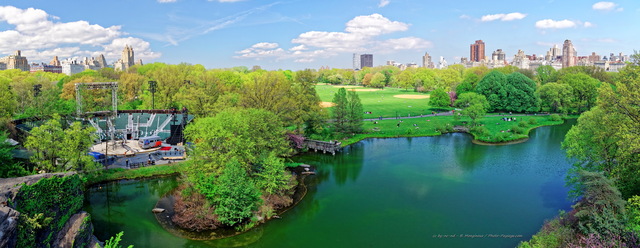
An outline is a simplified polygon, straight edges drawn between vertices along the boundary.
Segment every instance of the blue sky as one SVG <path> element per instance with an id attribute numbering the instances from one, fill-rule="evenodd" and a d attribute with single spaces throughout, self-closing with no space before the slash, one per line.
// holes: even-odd
<path id="1" fill-rule="evenodd" d="M 469 57 L 469 45 L 480 38 L 486 43 L 486 55 L 497 49 L 503 49 L 510 60 L 519 48 L 527 54 L 544 55 L 553 44 L 561 45 L 565 39 L 571 39 L 579 55 L 619 53 L 629 54 L 640 49 L 640 1 L 634 0 L 599 1 L 571 0 L 487 0 L 483 1 L 377 0 L 324 1 L 202 0 L 149 0 L 73 1 L 12 0 L 0 2 L 0 57 L 19 49 L 32 62 L 48 62 L 55 54 L 61 59 L 90 57 L 104 54 L 110 64 L 118 58 L 125 44 L 133 46 L 137 59 L 142 58 L 145 63 L 153 62 L 201 64 L 208 68 L 221 68 L 258 65 L 266 69 L 300 69 L 327 66 L 334 68 L 351 68 L 353 53 L 374 53 L 374 65 L 383 65 L 388 60 L 404 63 L 414 62 L 420 64 L 422 55 L 428 51 L 436 61 L 442 55 L 450 64 L 459 62 L 460 57 Z"/>

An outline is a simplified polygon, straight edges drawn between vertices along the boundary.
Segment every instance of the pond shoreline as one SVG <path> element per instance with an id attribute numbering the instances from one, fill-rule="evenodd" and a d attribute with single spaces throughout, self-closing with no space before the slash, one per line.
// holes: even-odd
<path id="1" fill-rule="evenodd" d="M 193 240 L 211 240 L 222 239 L 239 235 L 255 229 L 271 220 L 277 219 L 279 218 L 271 218 L 260 221 L 245 230 L 239 231 L 234 228 L 220 228 L 198 232 L 191 231 L 177 226 L 171 219 L 175 213 L 174 210 L 175 197 L 174 195 L 176 188 L 166 194 L 156 202 L 155 208 L 159 208 L 164 209 L 164 212 L 154 214 L 159 224 L 168 232 L 178 237 Z M 292 196 L 293 200 L 292 204 L 282 209 L 277 210 L 277 213 L 273 216 L 278 216 L 286 212 L 294 207 L 303 199 L 307 192 L 307 186 L 304 180 L 310 175 L 303 174 L 304 168 L 300 166 L 291 169 L 295 169 L 296 170 L 291 172 L 301 176 L 297 179 L 298 183 Z"/>
<path id="2" fill-rule="evenodd" d="M 372 138 L 393 138 L 434 137 L 450 133 L 466 133 L 472 135 L 472 143 L 480 145 L 504 145 L 517 144 L 525 142 L 529 139 L 528 134 L 533 130 L 541 127 L 550 126 L 554 126 L 561 125 L 565 123 L 567 119 L 576 119 L 572 117 L 564 118 L 563 117 L 562 122 L 555 124 L 538 125 L 534 127 L 527 129 L 525 133 L 527 137 L 520 138 L 499 142 L 495 142 L 487 141 L 477 137 L 474 133 L 464 130 L 454 130 L 446 132 L 440 132 L 436 134 L 420 135 L 413 134 L 401 135 L 375 135 L 375 133 L 367 133 L 356 139 L 350 140 L 352 139 L 343 140 L 341 147 L 346 147 L 350 145 L 355 144 L 361 141 Z M 465 129 L 469 129 L 465 127 Z"/>

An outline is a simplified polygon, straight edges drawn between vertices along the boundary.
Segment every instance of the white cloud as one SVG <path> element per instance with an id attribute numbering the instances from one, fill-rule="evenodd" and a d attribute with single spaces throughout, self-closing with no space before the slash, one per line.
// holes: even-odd
<path id="1" fill-rule="evenodd" d="M 391 50 L 395 51 L 400 50 L 416 50 L 429 48 L 434 47 L 432 43 L 423 39 L 415 37 L 405 37 L 403 38 L 395 39 L 391 39 L 379 42 L 377 46 L 379 50 Z"/>
<path id="2" fill-rule="evenodd" d="M 308 50 L 308 48 L 304 45 L 298 45 L 300 46 L 296 46 L 288 50 L 293 51 L 301 51 Z"/>
<path id="3" fill-rule="evenodd" d="M 357 33 L 370 36 L 374 36 L 384 34 L 400 31 L 406 31 L 410 25 L 401 22 L 395 21 L 391 21 L 385 17 L 381 15 L 376 13 L 371 15 L 365 16 L 358 16 L 348 22 L 347 22 L 345 31 L 352 33 Z"/>
<path id="4" fill-rule="evenodd" d="M 208 0 L 211 1 L 216 1 L 222 3 L 226 3 L 226 2 L 230 3 L 243 1 L 245 0 Z"/>
<path id="5" fill-rule="evenodd" d="M 470 19 L 472 18 L 468 15 L 464 14 L 458 17 L 461 19 Z"/>
<path id="6" fill-rule="evenodd" d="M 592 9 L 596 10 L 605 11 L 610 11 L 614 10 L 619 11 L 623 11 L 623 8 L 615 8 L 619 5 L 617 3 L 611 2 L 601 1 L 603 2 L 598 2 L 592 5 Z"/>
<path id="7" fill-rule="evenodd" d="M 4 22 L 16 28 L 0 31 L 0 54 L 7 54 L 17 50 L 22 50 L 24 55 L 32 62 L 41 61 L 49 61 L 52 57 L 58 55 L 62 60 L 66 57 L 89 57 L 95 54 L 104 53 L 107 60 L 114 60 L 120 57 L 120 52 L 109 55 L 108 46 L 127 34 L 122 32 L 120 26 L 103 27 L 96 24 L 91 24 L 85 21 L 65 22 L 56 22 L 59 18 L 51 15 L 40 9 L 29 8 L 21 9 L 11 6 L 0 6 L 0 23 Z M 136 42 L 128 43 L 133 46 L 138 58 L 156 58 L 161 55 L 150 51 L 148 42 L 135 38 L 130 37 L 125 39 L 135 39 Z M 122 51 L 124 44 L 117 49 Z"/>
<path id="8" fill-rule="evenodd" d="M 582 25 L 587 28 L 589 27 L 593 27 L 593 24 L 590 22 L 586 22 Z"/>
<path id="9" fill-rule="evenodd" d="M 485 22 L 499 20 L 504 21 L 508 21 L 519 20 L 524 18 L 528 15 L 522 13 L 516 12 L 512 12 L 514 13 L 502 14 L 504 13 L 487 15 L 481 17 L 481 21 Z"/>
<path id="10" fill-rule="evenodd" d="M 572 28 L 577 26 L 577 23 L 573 21 L 567 20 L 568 19 L 556 21 L 551 19 L 543 19 L 545 20 L 540 20 L 535 23 L 535 27 L 541 29 L 557 29 Z"/>
<path id="11" fill-rule="evenodd" d="M 262 43 L 258 43 L 252 46 L 252 48 L 259 49 L 273 49 L 278 47 L 279 45 L 278 43 L 274 43 L 260 42 Z"/>
<path id="12" fill-rule="evenodd" d="M 388 51 L 405 50 L 415 50 L 427 48 L 432 46 L 431 42 L 417 37 L 406 37 L 384 40 L 377 39 L 380 35 L 404 31 L 408 30 L 410 25 L 402 22 L 392 21 L 379 14 L 374 14 L 366 16 L 358 16 L 347 22 L 344 32 L 310 31 L 301 34 L 290 42 L 297 45 L 285 52 L 280 48 L 274 49 L 278 46 L 272 46 L 267 48 L 261 43 L 256 44 L 249 48 L 236 52 L 239 55 L 234 58 L 250 58 L 259 59 L 269 57 L 279 59 L 293 59 L 297 62 L 310 62 L 319 57 L 327 58 L 342 53 L 362 52 L 371 49 Z"/>
<path id="13" fill-rule="evenodd" d="M 390 2 L 389 0 L 380 0 L 379 4 L 378 5 L 379 9 L 380 8 L 387 6 Z"/>
<path id="14" fill-rule="evenodd" d="M 156 0 L 160 3 L 172 3 L 178 1 L 176 0 Z"/>

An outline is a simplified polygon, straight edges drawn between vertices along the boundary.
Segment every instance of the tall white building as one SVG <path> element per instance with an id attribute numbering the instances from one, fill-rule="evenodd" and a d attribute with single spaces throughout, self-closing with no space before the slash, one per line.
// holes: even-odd
<path id="1" fill-rule="evenodd" d="M 360 54 L 354 53 L 353 56 L 353 69 L 355 70 L 359 70 L 361 69 L 360 65 L 361 67 L 360 58 Z"/>

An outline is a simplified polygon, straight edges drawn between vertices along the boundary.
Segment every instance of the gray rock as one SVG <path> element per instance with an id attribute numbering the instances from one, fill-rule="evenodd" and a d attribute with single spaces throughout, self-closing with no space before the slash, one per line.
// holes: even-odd
<path id="1" fill-rule="evenodd" d="M 11 208 L 3 205 L 0 209 L 0 247 L 12 248 L 16 246 L 17 236 L 16 238 L 17 233 L 17 229 L 18 219 L 20 213 Z"/>
<path id="2" fill-rule="evenodd" d="M 82 211 L 74 215 L 69 219 L 62 229 L 58 234 L 54 242 L 52 247 L 62 248 L 83 247 L 90 247 L 93 241 L 93 227 L 91 223 L 90 215 L 86 211 Z"/>

